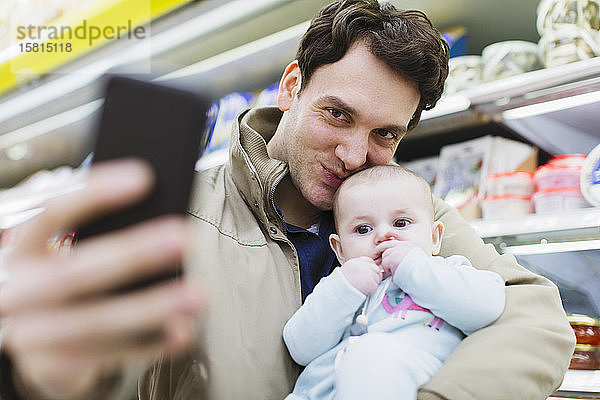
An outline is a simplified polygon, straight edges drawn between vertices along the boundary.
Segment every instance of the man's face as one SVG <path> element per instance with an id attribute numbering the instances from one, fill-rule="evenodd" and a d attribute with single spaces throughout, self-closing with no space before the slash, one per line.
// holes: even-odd
<path id="1" fill-rule="evenodd" d="M 331 210 L 334 193 L 344 179 L 352 173 L 373 165 L 389 163 L 418 105 L 420 96 L 415 82 L 398 74 L 372 54 L 364 44 L 359 43 L 351 47 L 343 58 L 334 63 L 325 65 L 315 70 L 309 82 L 300 93 L 301 75 L 297 64 L 293 63 L 288 66 L 281 81 L 278 102 L 280 108 L 285 112 L 275 135 L 269 143 L 269 156 L 288 162 L 292 182 L 306 200 L 313 206 L 323 210 Z"/>

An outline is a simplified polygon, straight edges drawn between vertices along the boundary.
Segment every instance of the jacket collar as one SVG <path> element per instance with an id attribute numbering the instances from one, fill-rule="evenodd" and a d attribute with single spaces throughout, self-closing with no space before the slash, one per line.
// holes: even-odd
<path id="1" fill-rule="evenodd" d="M 276 107 L 266 107 L 247 110 L 239 115 L 237 123 L 232 132 L 230 151 L 231 176 L 242 197 L 253 212 L 264 225 L 276 224 L 281 231 L 285 231 L 284 223 L 274 207 L 273 196 L 276 186 L 289 171 L 286 163 L 269 157 L 267 151 L 267 143 L 274 134 L 276 130 L 283 113 Z"/>

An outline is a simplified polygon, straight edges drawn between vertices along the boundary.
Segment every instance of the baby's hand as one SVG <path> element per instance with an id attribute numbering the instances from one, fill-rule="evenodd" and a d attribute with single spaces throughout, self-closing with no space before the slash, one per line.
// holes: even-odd
<path id="1" fill-rule="evenodd" d="M 383 269 L 384 277 L 393 276 L 398 266 L 403 260 L 406 255 L 416 246 L 408 241 L 388 240 L 381 243 L 377 247 L 377 252 L 381 254 L 381 266 Z"/>
<path id="2" fill-rule="evenodd" d="M 341 266 L 341 270 L 346 278 L 350 283 L 354 287 L 362 293 L 368 296 L 375 292 L 382 279 L 382 271 L 370 257 L 362 257 L 354 258 L 347 261 Z"/>

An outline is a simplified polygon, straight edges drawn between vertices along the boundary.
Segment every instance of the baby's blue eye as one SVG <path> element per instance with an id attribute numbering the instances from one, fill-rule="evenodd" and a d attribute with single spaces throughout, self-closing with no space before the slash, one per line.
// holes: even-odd
<path id="1" fill-rule="evenodd" d="M 410 223 L 411 222 L 407 219 L 401 218 L 394 222 L 394 227 L 401 228 L 403 228 L 409 225 Z"/>
<path id="2" fill-rule="evenodd" d="M 355 231 L 360 234 L 366 234 L 370 232 L 371 230 L 371 228 L 369 226 L 365 225 L 361 225 L 356 228 Z"/>

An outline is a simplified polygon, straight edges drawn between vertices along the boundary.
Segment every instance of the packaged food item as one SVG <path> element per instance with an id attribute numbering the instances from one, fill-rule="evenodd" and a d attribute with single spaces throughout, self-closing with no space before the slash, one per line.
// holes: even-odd
<path id="1" fill-rule="evenodd" d="M 433 156 L 414 160 L 410 161 L 396 161 L 401 165 L 406 168 L 407 168 L 416 173 L 425 179 L 430 185 L 433 188 L 435 184 L 435 180 L 438 169 L 439 157 L 437 156 Z"/>
<path id="2" fill-rule="evenodd" d="M 592 206 L 600 207 L 600 145 L 598 145 L 589 153 L 584 162 L 581 170 L 580 181 L 580 185 L 583 196 Z"/>
<path id="3" fill-rule="evenodd" d="M 534 176 L 534 182 L 538 190 L 540 191 L 553 188 L 574 188 L 579 190 L 580 184 L 581 166 L 575 166 L 552 164 L 544 164 L 536 169 Z"/>
<path id="4" fill-rule="evenodd" d="M 541 68 L 541 64 L 538 54 L 538 44 L 525 41 L 506 41 L 494 43 L 484 48 L 482 52 L 483 76 L 483 81 L 490 81 L 516 75 Z"/>
<path id="5" fill-rule="evenodd" d="M 483 64 L 482 66 L 481 56 L 475 55 L 467 55 L 458 57 L 450 58 L 449 63 L 449 70 L 448 77 L 446 81 L 445 93 L 449 95 L 476 86 L 482 82 Z"/>
<path id="6" fill-rule="evenodd" d="M 575 166 L 582 166 L 586 158 L 586 154 L 561 154 L 553 156 L 549 159 L 548 164 L 558 165 Z"/>
<path id="7" fill-rule="evenodd" d="M 465 218 L 470 219 L 480 218 L 479 201 L 479 194 L 483 179 L 488 174 L 488 165 L 491 155 L 494 137 L 489 136 L 479 138 L 445 146 L 440 151 L 439 161 L 434 190 L 434 194 L 444 199 L 450 204 L 458 209 Z"/>
<path id="8" fill-rule="evenodd" d="M 441 32 L 443 37 L 449 45 L 450 51 L 450 58 L 455 57 L 462 56 L 466 54 L 468 37 L 467 34 L 467 28 L 463 26 L 455 26 L 457 27 L 448 28 Z"/>
<path id="9" fill-rule="evenodd" d="M 205 151 L 207 155 L 217 150 L 229 147 L 229 140 L 233 125 L 239 113 L 250 106 L 253 101 L 255 96 L 251 93 L 234 92 L 225 96 L 219 100 L 216 106 L 211 107 L 211 113 L 216 111 L 216 116 L 209 117 L 209 120 L 214 120 L 213 129 L 208 147 Z"/>
<path id="10" fill-rule="evenodd" d="M 542 37 L 546 32 L 559 29 L 566 26 L 577 27 L 594 31 L 600 30 L 600 0 L 541 0 L 537 9 L 537 30 Z"/>
<path id="11" fill-rule="evenodd" d="M 488 175 L 485 180 L 485 194 L 488 196 L 511 195 L 522 196 L 531 196 L 534 191 L 533 173 L 524 171 L 513 171 L 504 173 L 492 174 Z"/>
<path id="12" fill-rule="evenodd" d="M 546 67 L 550 67 L 587 59 L 600 55 L 600 43 L 597 32 L 573 26 L 566 26 L 556 30 L 546 32 L 540 39 L 538 43 L 541 59 Z"/>
<path id="13" fill-rule="evenodd" d="M 482 215 L 483 219 L 498 219 L 513 218 L 527 215 L 533 212 L 533 208 L 530 196 L 514 195 L 506 194 L 504 195 L 500 195 L 486 196 L 481 203 Z"/>
<path id="14" fill-rule="evenodd" d="M 569 369 L 584 370 L 596 370 L 600 369 L 600 346 L 596 346 L 581 344 L 577 344 L 570 362 Z"/>
<path id="15" fill-rule="evenodd" d="M 254 107 L 273 106 L 277 105 L 277 97 L 279 85 L 279 82 L 275 82 L 262 90 L 260 92 L 256 97 L 253 106 Z"/>
<path id="16" fill-rule="evenodd" d="M 433 193 L 458 209 L 466 219 L 479 218 L 481 214 L 480 203 L 484 197 L 484 181 L 486 176 L 490 174 L 507 172 L 522 168 L 523 163 L 527 162 L 536 150 L 530 146 L 520 142 L 500 137 L 486 136 L 463 142 L 447 145 L 440 150 L 439 162 Z"/>
<path id="17" fill-rule="evenodd" d="M 568 314 L 568 320 L 575 333 L 577 344 L 583 344 L 596 346 L 600 346 L 600 320 L 581 314 Z"/>
<path id="18" fill-rule="evenodd" d="M 568 187 L 557 187 L 540 190 L 534 193 L 533 198 L 535 213 L 554 213 L 562 211 L 589 207 L 589 203 L 587 202 L 578 188 Z"/>

